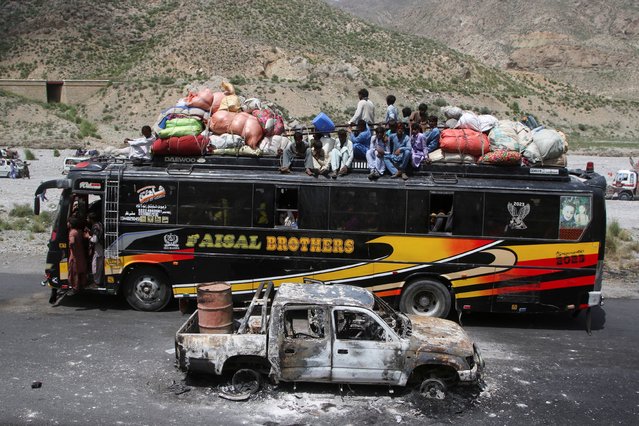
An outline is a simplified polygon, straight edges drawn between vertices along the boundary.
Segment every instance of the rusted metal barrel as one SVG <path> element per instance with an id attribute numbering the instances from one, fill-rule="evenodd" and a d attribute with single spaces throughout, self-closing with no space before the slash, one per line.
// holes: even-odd
<path id="1" fill-rule="evenodd" d="M 229 284 L 223 282 L 204 283 L 197 287 L 198 319 L 200 333 L 213 334 L 229 334 L 233 332 L 233 311 L 231 287 Z"/>

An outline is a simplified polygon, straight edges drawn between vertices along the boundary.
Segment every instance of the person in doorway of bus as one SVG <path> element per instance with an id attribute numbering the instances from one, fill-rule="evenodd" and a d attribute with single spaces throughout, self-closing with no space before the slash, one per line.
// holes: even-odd
<path id="1" fill-rule="evenodd" d="M 368 98 L 369 94 L 367 89 L 363 88 L 358 91 L 358 95 L 359 99 L 354 116 L 350 120 L 350 125 L 356 125 L 360 120 L 364 120 L 368 125 L 372 125 L 374 122 L 375 105 Z"/>
<path id="2" fill-rule="evenodd" d="M 370 171 L 368 178 L 370 180 L 376 180 L 383 175 L 386 169 L 384 159 L 386 155 L 391 155 L 391 146 L 388 141 L 388 137 L 384 128 L 379 125 L 375 130 L 375 135 L 371 141 L 371 147 L 367 153 L 367 164 Z"/>
<path id="3" fill-rule="evenodd" d="M 366 122 L 362 119 L 358 121 L 356 130 L 354 131 L 349 127 L 350 136 L 349 137 L 350 141 L 352 142 L 354 154 L 354 159 L 362 161 L 366 160 L 366 152 L 370 149 L 371 136 L 371 132 Z"/>
<path id="4" fill-rule="evenodd" d="M 411 147 L 409 137 L 404 134 L 404 130 L 402 125 L 398 125 L 396 134 L 391 134 L 389 139 L 392 146 L 392 154 L 384 156 L 385 167 L 391 174 L 391 178 L 401 178 L 407 181 L 408 177 L 405 172 L 411 157 Z"/>
<path id="5" fill-rule="evenodd" d="M 104 260 L 104 229 L 102 224 L 99 219 L 98 215 L 94 212 L 90 212 L 87 217 L 89 229 L 85 236 L 89 241 L 89 255 L 91 258 L 92 287 L 103 287 Z"/>
<path id="6" fill-rule="evenodd" d="M 563 205 L 561 213 L 560 228 L 576 228 L 575 215 L 576 209 L 573 203 L 567 203 Z"/>
<path id="7" fill-rule="evenodd" d="M 134 139 L 126 138 L 123 142 L 128 143 L 128 147 L 116 150 L 112 152 L 116 154 L 126 155 L 129 159 L 146 160 L 151 160 L 151 148 L 157 137 L 152 131 L 150 126 L 146 125 L 141 128 L 142 137 Z"/>
<path id="8" fill-rule="evenodd" d="M 330 154 L 330 159 L 332 172 L 330 176 L 334 179 L 339 176 L 343 176 L 347 174 L 354 157 L 353 143 L 348 139 L 348 135 L 345 129 L 339 129 L 337 133 L 338 136 L 338 140 L 334 148 Z"/>
<path id="9" fill-rule="evenodd" d="M 69 250 L 68 261 L 68 279 L 71 289 L 67 293 L 68 296 L 78 293 L 86 286 L 87 278 L 87 260 L 86 256 L 84 236 L 82 231 L 83 227 L 79 218 L 75 216 L 68 217 L 67 226 L 69 230 L 68 239 Z"/>
<path id="10" fill-rule="evenodd" d="M 396 101 L 396 97 L 393 95 L 388 95 L 386 99 L 387 105 L 386 115 L 385 116 L 384 122 L 387 126 L 390 120 L 399 121 L 399 112 L 396 106 L 394 105 Z"/>
<path id="11" fill-rule="evenodd" d="M 294 142 L 290 144 L 283 152 L 282 159 L 282 165 L 279 169 L 280 173 L 290 173 L 291 164 L 294 158 L 304 158 L 304 163 L 306 174 L 313 177 L 312 167 L 313 169 L 313 162 L 312 153 L 310 148 L 308 142 L 304 140 L 302 129 L 297 127 L 294 133 Z"/>

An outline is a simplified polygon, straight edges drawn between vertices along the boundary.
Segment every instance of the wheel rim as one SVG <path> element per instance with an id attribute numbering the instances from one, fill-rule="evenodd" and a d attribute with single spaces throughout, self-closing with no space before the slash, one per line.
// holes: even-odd
<path id="1" fill-rule="evenodd" d="M 439 301 L 434 293 L 429 291 L 419 291 L 414 295 L 413 300 L 412 306 L 415 313 L 421 315 L 429 315 L 433 312 L 437 310 L 439 305 Z"/>
<path id="2" fill-rule="evenodd" d="M 161 297 L 161 288 L 162 286 L 158 279 L 150 275 L 146 275 L 141 277 L 135 282 L 133 291 L 136 298 L 145 303 L 150 303 L 159 300 Z"/>
<path id="3" fill-rule="evenodd" d="M 426 397 L 432 399 L 437 399 L 441 400 L 445 398 L 446 388 L 444 383 L 438 379 L 427 379 L 422 382 L 420 389 L 420 393 Z"/>
<path id="4" fill-rule="evenodd" d="M 236 372 L 233 376 L 232 380 L 232 384 L 235 392 L 240 393 L 245 393 L 252 394 L 256 393 L 259 389 L 260 385 L 260 377 L 259 373 L 254 370 L 250 369 L 241 369 Z"/>

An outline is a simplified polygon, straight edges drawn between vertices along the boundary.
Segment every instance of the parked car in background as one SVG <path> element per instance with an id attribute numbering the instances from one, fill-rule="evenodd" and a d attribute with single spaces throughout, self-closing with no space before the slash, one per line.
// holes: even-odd
<path id="1" fill-rule="evenodd" d="M 92 157 L 81 156 L 83 157 L 66 157 L 64 160 L 64 164 L 62 172 L 62 174 L 67 174 L 71 169 L 73 167 L 77 164 L 90 159 Z"/>
<path id="2" fill-rule="evenodd" d="M 10 162 L 13 161 L 15 165 L 16 173 L 16 178 L 21 178 L 23 174 L 24 164 L 21 159 L 14 159 L 12 160 L 8 158 L 0 158 L 0 177 L 5 177 L 9 178 L 10 176 L 11 167 Z"/>

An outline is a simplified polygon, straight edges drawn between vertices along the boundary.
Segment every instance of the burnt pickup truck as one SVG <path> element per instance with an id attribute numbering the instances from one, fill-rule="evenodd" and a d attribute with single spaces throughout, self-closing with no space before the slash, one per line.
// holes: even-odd
<path id="1" fill-rule="evenodd" d="M 410 317 L 398 312 L 366 289 L 345 285 L 301 284 L 281 284 L 270 306 L 270 314 L 267 308 L 271 286 L 267 288 L 263 297 L 259 298 L 261 286 L 242 322 L 236 322 L 233 334 L 204 334 L 199 332 L 197 310 L 176 333 L 176 354 L 178 367 L 186 371 L 204 370 L 218 375 L 234 372 L 233 381 L 234 385 L 238 374 L 250 373 L 258 379 L 266 374 L 273 382 L 326 382 L 356 384 L 414 385 L 427 396 L 441 397 L 448 387 L 461 382 L 476 382 L 484 365 L 479 350 L 459 325 L 451 321 L 430 317 Z M 253 315 L 254 307 L 262 306 L 261 315 Z"/>

